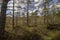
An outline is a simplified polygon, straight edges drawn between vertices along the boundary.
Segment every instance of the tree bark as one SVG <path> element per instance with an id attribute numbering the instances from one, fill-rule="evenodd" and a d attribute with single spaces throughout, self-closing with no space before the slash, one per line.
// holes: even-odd
<path id="1" fill-rule="evenodd" d="M 3 35 L 5 30 L 3 29 L 5 29 L 6 17 L 6 16 L 7 4 L 10 0 L 3 0 L 2 7 L 1 6 L 1 11 L 0 22 L 0 40 Z"/>

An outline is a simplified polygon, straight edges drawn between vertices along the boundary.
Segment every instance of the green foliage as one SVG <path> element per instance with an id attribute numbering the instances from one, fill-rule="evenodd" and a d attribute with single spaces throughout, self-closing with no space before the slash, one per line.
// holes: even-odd
<path id="1" fill-rule="evenodd" d="M 57 12 L 59 13 L 55 14 L 59 17 L 60 17 L 60 11 Z"/>
<path id="2" fill-rule="evenodd" d="M 57 35 L 51 40 L 60 40 L 60 33 L 59 34 L 55 34 Z"/>
<path id="3" fill-rule="evenodd" d="M 43 40 L 42 36 L 34 32 L 30 32 L 32 33 L 28 33 L 24 34 L 23 39 L 24 40 Z"/>
<path id="4" fill-rule="evenodd" d="M 57 26 L 56 27 L 55 26 L 49 26 L 49 27 L 52 27 L 55 28 L 54 30 L 49 30 L 49 29 L 47 29 L 48 26 L 44 24 L 44 20 L 43 19 L 45 18 L 42 16 L 39 17 L 39 16 L 35 16 L 33 17 L 34 13 L 32 14 L 32 16 L 29 17 L 29 27 L 27 25 L 23 25 L 23 24 L 26 24 L 26 19 L 25 19 L 26 17 L 23 18 L 22 16 L 21 18 L 20 17 L 18 21 L 20 21 L 18 22 L 18 25 L 15 24 L 14 26 L 15 26 L 14 30 L 11 30 L 12 29 L 12 23 L 11 22 L 12 21 L 12 18 L 11 17 L 8 17 L 6 18 L 6 28 L 5 29 L 6 29 L 6 31 L 11 32 L 12 34 L 9 33 L 9 35 L 11 35 L 11 36 L 8 37 L 9 39 L 8 40 L 12 39 L 11 40 L 51 40 L 54 39 L 55 40 L 55 37 L 54 36 L 57 35 L 55 34 L 56 33 L 56 31 L 59 31 L 59 29 L 58 29 L 60 26 L 57 28 Z M 52 16 L 52 14 L 51 15 L 47 16 L 47 19 L 49 20 L 50 23 L 53 25 L 53 23 L 51 22 L 51 19 L 53 20 L 53 18 L 51 17 Z M 59 21 L 58 22 L 56 18 L 60 19 L 57 17 L 57 14 L 54 14 L 54 17 L 55 17 L 55 21 L 54 21 L 55 23 L 60 24 L 58 23 Z M 35 26 L 35 22 L 34 23 L 35 19 L 34 18 L 36 17 L 36 24 L 37 24 L 37 26 Z M 14 22 L 16 23 L 15 21 Z M 23 21 L 25 21 L 23 22 Z M 14 35 L 12 36 L 12 35 Z M 49 25 L 49 24 L 48 24 Z M 57 29 L 56 29 L 57 28 Z M 11 31 L 10 31 L 11 30 Z M 57 32 L 58 33 L 58 32 Z M 57 38 L 58 38 L 58 37 Z"/>
<path id="5" fill-rule="evenodd" d="M 28 32 L 22 35 L 23 36 L 12 33 L 8 32 L 4 32 L 4 34 L 2 38 L 4 38 L 2 40 L 43 40 L 42 36 L 34 32 Z M 0 39 L 1 40 L 1 38 Z"/>

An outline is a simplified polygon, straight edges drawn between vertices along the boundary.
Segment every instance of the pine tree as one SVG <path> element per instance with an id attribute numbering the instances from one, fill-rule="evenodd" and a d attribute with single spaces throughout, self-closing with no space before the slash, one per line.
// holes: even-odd
<path id="1" fill-rule="evenodd" d="M 29 9 L 29 4 L 32 2 L 29 0 L 27 0 L 27 26 L 29 26 L 29 11 L 28 13 Z"/>
<path id="2" fill-rule="evenodd" d="M 55 20 L 53 19 L 55 19 L 54 14 L 56 13 L 55 10 L 55 6 L 56 8 L 55 4 L 53 4 L 52 9 L 53 13 L 52 11 L 52 16 L 53 20 L 52 18 L 52 23 L 53 25 Z"/>
<path id="3" fill-rule="evenodd" d="M 51 0 L 44 0 L 44 24 L 46 24 L 47 23 L 48 25 L 48 17 L 47 19 L 48 12 L 48 8 L 46 7 L 47 3 L 48 5 Z"/>
<path id="4" fill-rule="evenodd" d="M 13 1 L 13 13 L 12 22 L 12 26 L 14 30 L 14 0 Z"/>
<path id="5" fill-rule="evenodd" d="M 1 12 L 0 23 L 0 40 L 3 40 L 2 36 L 4 35 L 4 30 L 5 32 L 4 28 L 5 29 L 6 17 L 6 15 L 7 5 L 10 0 L 3 0 L 2 7 L 1 8 Z"/>

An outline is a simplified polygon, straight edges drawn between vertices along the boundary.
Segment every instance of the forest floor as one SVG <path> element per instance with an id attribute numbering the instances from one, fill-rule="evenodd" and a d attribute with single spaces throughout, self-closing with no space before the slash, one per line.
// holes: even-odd
<path id="1" fill-rule="evenodd" d="M 8 40 L 11 39 L 11 40 L 20 40 L 21 37 L 21 40 L 60 40 L 60 26 L 59 27 L 58 26 L 57 27 L 54 27 L 52 28 L 52 26 L 49 25 L 49 24 L 47 25 L 47 24 L 44 24 L 44 17 L 38 17 L 38 16 L 34 18 L 34 17 L 29 17 L 28 21 L 29 23 L 28 23 L 29 25 L 27 26 L 27 21 L 26 20 L 28 19 L 26 17 L 16 17 L 14 18 L 14 27 L 12 27 L 12 17 L 8 17 L 6 18 L 6 26 L 5 29 L 8 32 L 10 38 Z M 50 24 L 51 23 L 51 19 L 50 18 L 48 19 Z M 60 21 L 58 21 L 57 20 L 55 21 L 56 24 L 58 24 L 58 22 L 60 22 Z M 13 37 L 11 38 L 11 37 Z M 53 18 L 52 18 L 53 19 Z M 57 21 L 57 22 L 56 21 Z M 48 25 L 49 25 L 49 26 Z M 58 28 L 57 27 L 58 27 Z M 13 36 L 12 36 L 13 35 Z M 19 36 L 20 35 L 20 36 Z M 36 38 L 36 39 L 35 39 Z"/>

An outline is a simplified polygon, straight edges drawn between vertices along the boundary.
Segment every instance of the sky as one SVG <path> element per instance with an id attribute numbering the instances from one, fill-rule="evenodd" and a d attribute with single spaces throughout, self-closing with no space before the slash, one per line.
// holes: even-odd
<path id="1" fill-rule="evenodd" d="M 38 6 L 39 9 L 42 10 L 42 5 L 43 7 L 42 3 L 43 5 L 43 0 L 33 0 L 35 1 L 30 3 L 32 4 L 29 5 L 29 11 L 31 14 L 31 11 L 35 11 L 37 6 Z M 25 12 L 27 8 L 25 7 L 28 7 L 24 4 L 25 5 L 21 4 L 20 5 L 22 9 L 21 8 L 21 13 Z M 58 0 L 53 0 L 48 4 L 50 5 L 54 3 L 58 2 Z M 13 3 L 14 2 L 10 1 L 8 4 L 9 6 L 13 6 L 12 2 Z M 9 10 L 6 12 L 9 13 L 11 11 Z M 8 7 L 8 9 L 9 9 L 9 8 Z M 13 8 L 12 7 L 12 9 L 13 9 Z"/>

